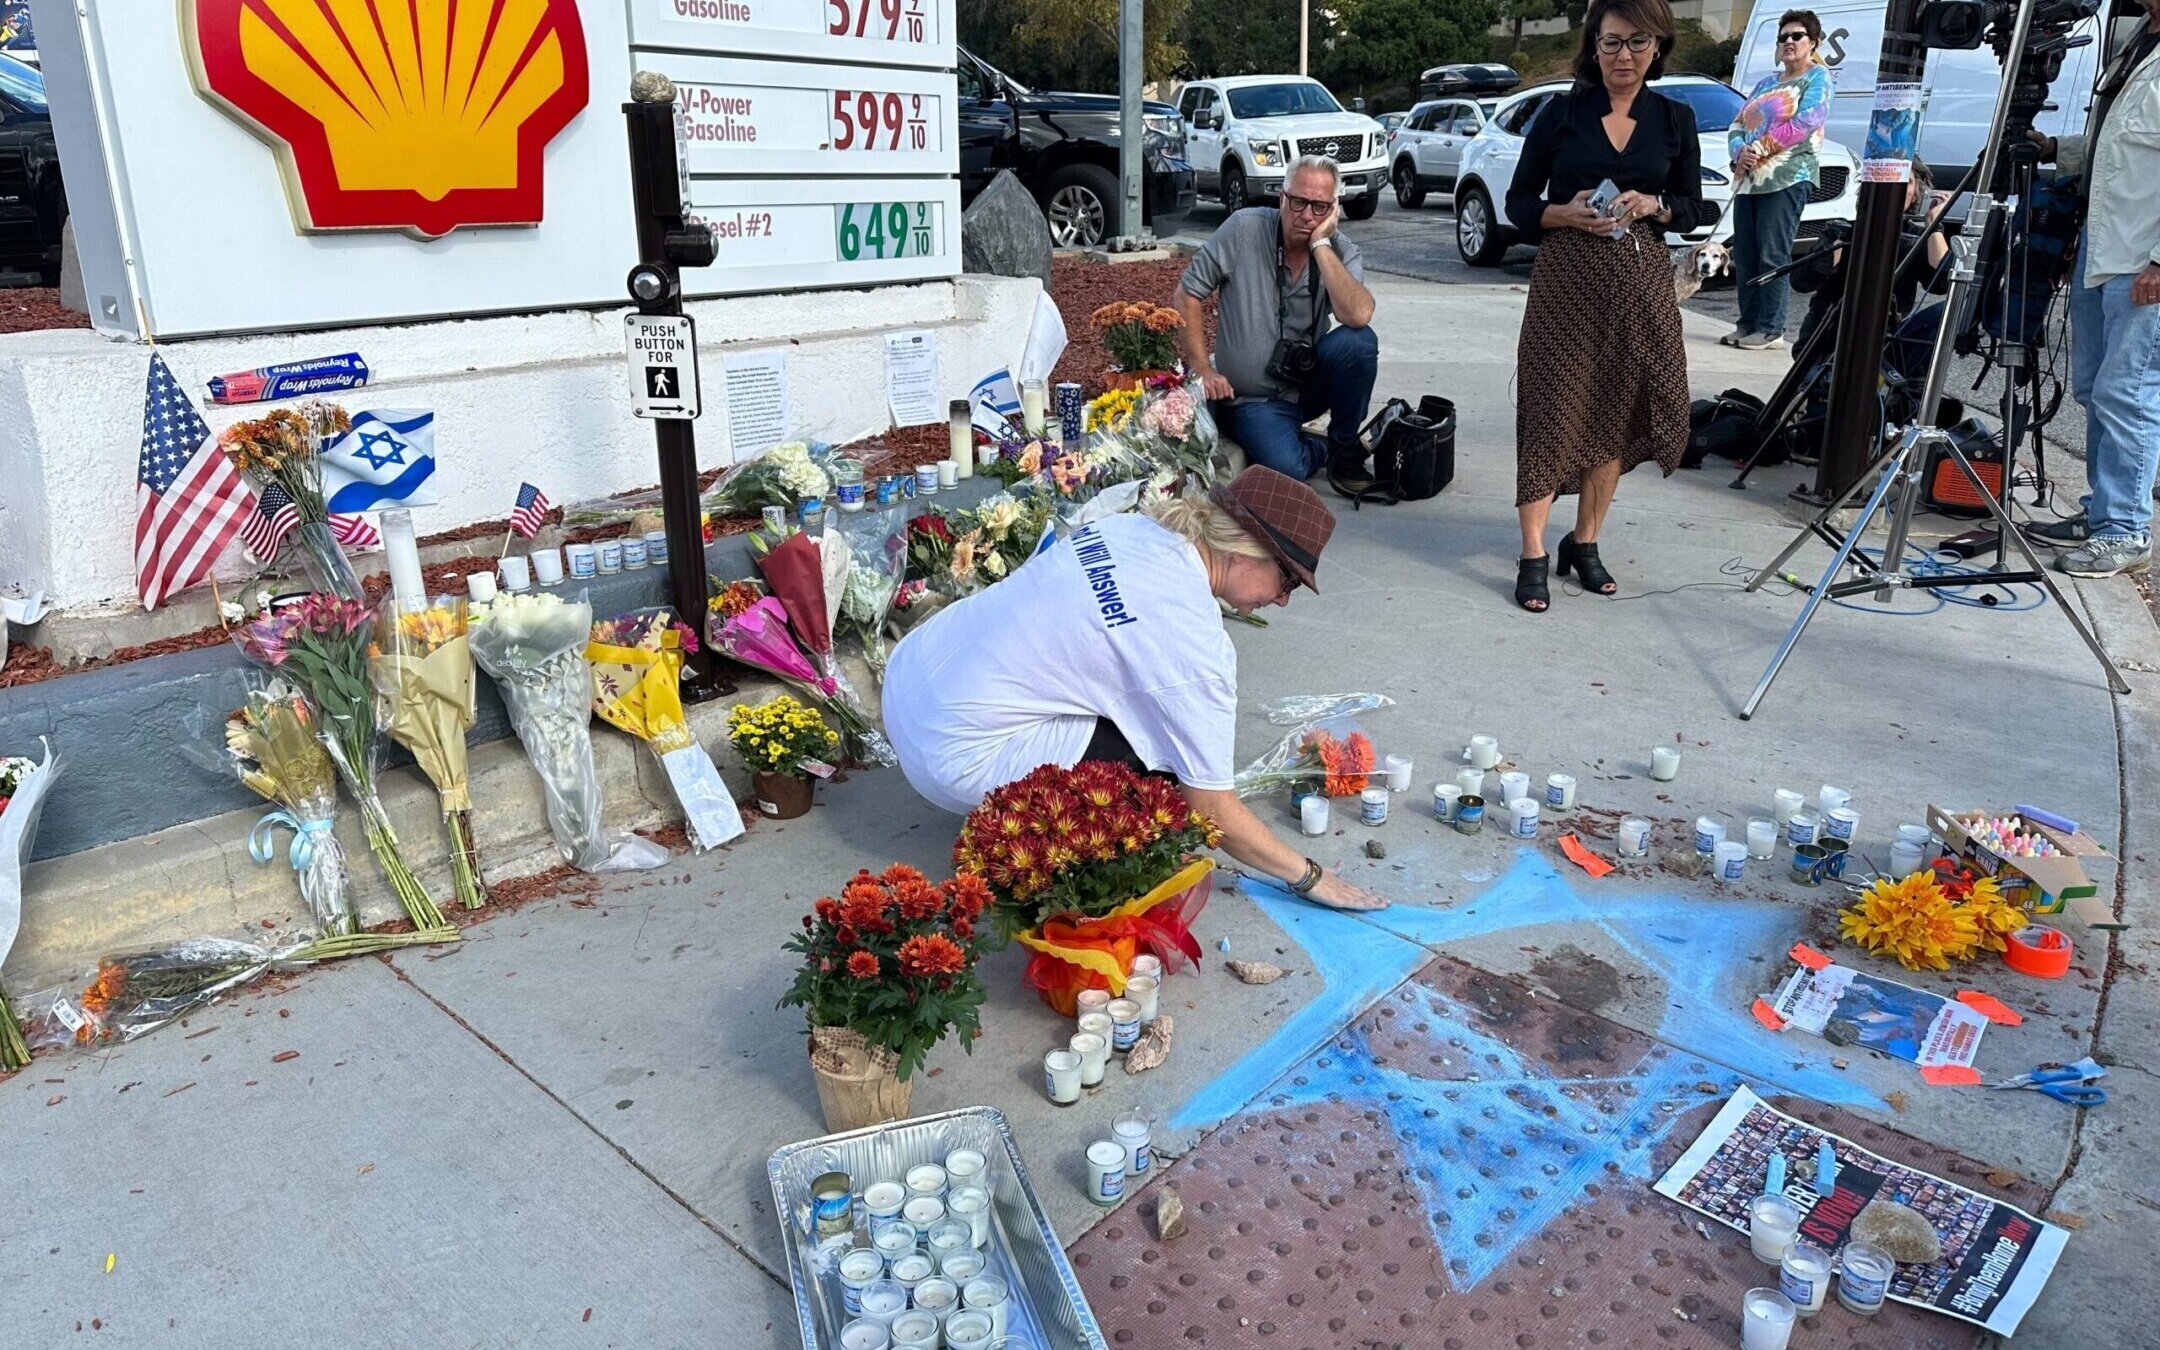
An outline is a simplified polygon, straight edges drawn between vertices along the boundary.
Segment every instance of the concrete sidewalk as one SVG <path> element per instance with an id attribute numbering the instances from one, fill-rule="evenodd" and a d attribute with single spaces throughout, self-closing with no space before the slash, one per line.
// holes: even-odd
<path id="1" fill-rule="evenodd" d="M 1431 502 L 1343 513 L 1322 574 L 1326 592 L 1231 633 L 1241 655 L 1240 761 L 1275 743 L 1260 707 L 1281 694 L 1375 689 L 1398 700 L 1368 723 L 1381 748 L 1414 756 L 1416 786 L 1378 830 L 1343 823 L 1313 851 L 1397 902 L 1371 917 L 1329 915 L 1259 886 L 1222 886 L 1196 926 L 1208 964 L 1163 989 L 1179 1030 L 1169 1064 L 1060 1111 L 1041 1096 L 1039 1059 L 1068 1029 L 1022 987 L 1017 952 L 990 960 L 982 1042 L 939 1049 L 914 1093 L 918 1113 L 985 1103 L 1004 1110 L 1087 1289 L 1121 1345 L 1340 1346 L 1406 1343 L 1725 1346 L 1741 1287 L 1728 1279 L 1673 1287 L 1662 1266 L 1697 1262 L 1692 1217 L 1646 1191 L 1650 1153 L 1693 1134 L 1656 1096 L 1708 1083 L 1824 1106 L 1915 1155 L 1956 1160 L 1960 1182 L 2081 1224 L 2017 1346 L 2149 1345 L 2160 1302 L 2144 1268 L 2160 1240 L 2151 1046 L 2160 1018 L 2152 870 L 2138 851 L 2155 798 L 2160 633 L 2128 582 L 2073 591 L 2138 690 L 2115 700 L 2061 616 L 2018 596 L 1993 608 L 1916 600 L 1826 608 L 1755 721 L 1735 714 L 1799 604 L 1782 586 L 1742 595 L 1740 570 L 1768 559 L 1798 527 L 1781 506 L 1797 470 L 1767 470 L 1742 494 L 1719 472 L 1625 479 L 1603 541 L 1623 601 L 1558 591 L 1548 616 L 1515 610 L 1511 383 L 1520 289 L 1379 282 L 1383 394 L 1446 393 L 1461 409 L 1457 484 Z M 764 1161 L 776 1146 L 822 1133 L 798 1012 L 773 1009 L 792 973 L 778 945 L 810 904 L 860 867 L 905 861 L 942 874 L 957 821 L 919 801 L 897 774 L 863 773 L 827 789 L 805 820 L 756 826 L 732 848 L 488 918 L 457 949 L 351 964 L 230 1000 L 180 1026 L 99 1055 L 48 1058 L 0 1086 L 8 1181 L 0 1193 L 0 1321 L 8 1346 L 57 1347 L 93 1330 L 116 1346 L 765 1346 L 795 1342 Z M 2113 1057 L 2108 1106 L 2080 1113 L 2035 1094 L 1923 1087 L 1909 1065 L 1758 1027 L 1745 1009 L 1780 978 L 1792 942 L 1834 943 L 1835 893 L 1795 889 L 1765 863 L 1730 888 L 1638 865 L 1596 882 L 1561 859 L 1549 828 L 1533 847 L 1447 831 L 1422 806 L 1472 734 L 1491 733 L 1521 769 L 1576 775 L 1585 808 L 1650 815 L 1673 843 L 1697 813 L 1765 814 L 1775 787 L 1852 789 L 1867 853 L 1926 807 L 2038 802 L 2077 818 L 2125 857 L 2119 902 L 2137 926 L 2113 941 L 2072 924 L 2078 969 L 2052 986 L 1982 964 L 1940 979 L 1853 958 L 1930 989 L 1984 988 L 2026 1013 L 2024 1025 L 1989 1029 L 1979 1065 L 1990 1078 L 2095 1051 Z M 1539 1205 L 1424 1193 L 1415 1142 L 1337 1140 L 1329 1105 L 1276 1129 L 1348 1030 L 1433 998 L 1483 1006 L 1479 1035 L 1514 1046 L 1540 1017 L 1605 1028 L 1588 1052 L 1669 1065 L 1643 1082 L 1644 1135 L 1609 1155 L 1611 1201 L 1669 1238 L 1581 1239 Z M 1161 1151 L 1199 1164 L 1235 1143 L 1262 1193 L 1294 1198 L 1277 1174 L 1358 1167 L 1356 1200 L 1421 1242 L 1444 1227 L 1476 1228 L 1475 1252 L 1442 1235 L 1385 1268 L 1330 1273 L 1310 1303 L 1302 1255 L 1248 1284 L 1228 1214 L 1202 1211 L 1165 1266 L 1142 1268 L 1139 1213 L 1097 1211 L 1083 1199 L 1080 1148 L 1128 1104 L 1150 1112 Z M 1562 1278 L 1513 1273 L 1590 1240 L 1650 1295 L 1564 1301 L 1486 1325 L 1477 1299 Z M 1793 1344 L 1972 1345 L 1971 1327 L 1901 1309 L 1871 1327 L 1832 1309 Z M 1775 379 L 1760 359 L 1720 348 L 1708 321 L 1690 323 L 1691 379 L 1699 393 Z M 1294 971 L 1264 989 L 1236 984 L 1220 967 L 1221 942 Z M 1323 1239 L 1363 1221 L 1291 1175 Z M 1684 749 L 1676 782 L 1647 779 L 1650 747 Z M 1793 566 L 1812 580 L 1826 556 L 1812 545 Z M 1674 1318 L 1683 1298 L 1715 1315 Z"/>

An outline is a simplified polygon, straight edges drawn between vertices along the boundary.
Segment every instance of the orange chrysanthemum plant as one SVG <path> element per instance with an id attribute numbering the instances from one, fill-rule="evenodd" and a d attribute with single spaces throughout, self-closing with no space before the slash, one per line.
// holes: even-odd
<path id="1" fill-rule="evenodd" d="M 1177 361 L 1173 335 L 1182 327 L 1182 320 L 1174 309 L 1145 302 L 1115 302 L 1100 307 L 1090 316 L 1090 324 L 1118 371 L 1130 373 L 1171 369 Z"/>
<path id="2" fill-rule="evenodd" d="M 972 1052 L 985 992 L 975 965 L 984 947 L 983 916 L 994 897 L 982 878 L 966 874 L 938 886 L 913 867 L 897 864 L 876 875 L 862 870 L 842 888 L 839 898 L 820 898 L 784 946 L 804 959 L 780 1007 L 805 1007 L 812 1030 L 845 1027 L 897 1060 L 899 1080 L 907 1081 L 933 1046 L 956 1030 L 962 1033 L 962 1046 Z"/>
<path id="3" fill-rule="evenodd" d="M 1892 956 L 1908 969 L 1946 970 L 1951 962 L 1970 960 L 1984 951 L 2003 952 L 2007 935 L 2027 922 L 2022 907 L 2006 899 L 1995 879 L 1965 872 L 1945 859 L 1934 870 L 1924 869 L 1897 880 L 1878 879 L 1840 917 L 1842 935 L 1873 953 Z"/>
<path id="4" fill-rule="evenodd" d="M 967 817 L 953 852 L 961 876 L 981 876 L 995 898 L 990 911 L 999 938 L 1016 938 L 1033 952 L 1025 977 L 1052 1007 L 1071 1016 L 1080 990 L 1093 987 L 1121 995 L 1134 958 L 1144 950 L 1158 956 L 1168 973 L 1200 960 L 1200 948 L 1189 929 L 1210 893 L 1213 862 L 1201 855 L 1220 841 L 1215 825 L 1190 807 L 1174 783 L 1109 763 L 1085 762 L 1069 770 L 1048 764 L 989 796 Z"/>
<path id="5" fill-rule="evenodd" d="M 1315 729 L 1305 737 L 1300 761 L 1316 784 L 1316 790 L 1329 797 L 1358 795 L 1368 786 L 1376 760 L 1372 742 L 1361 732 L 1351 732 L 1346 738 L 1338 739 L 1325 730 Z"/>

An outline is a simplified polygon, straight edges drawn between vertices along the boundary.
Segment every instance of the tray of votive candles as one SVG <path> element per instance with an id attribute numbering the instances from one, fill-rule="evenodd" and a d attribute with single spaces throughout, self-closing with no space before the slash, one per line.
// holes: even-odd
<path id="1" fill-rule="evenodd" d="M 995 1107 L 974 1107 L 878 1125 L 783 1146 L 767 1163 L 805 1350 L 1108 1350 L 1108 1346 L 1029 1179 L 1007 1122 Z"/>

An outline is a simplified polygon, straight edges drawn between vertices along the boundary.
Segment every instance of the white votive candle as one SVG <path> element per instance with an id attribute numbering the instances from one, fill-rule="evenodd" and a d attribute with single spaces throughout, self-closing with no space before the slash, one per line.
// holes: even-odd
<path id="1" fill-rule="evenodd" d="M 470 601 L 475 604 L 485 604 L 496 598 L 498 591 L 494 572 L 473 572 L 466 575 L 466 585 Z"/>
<path id="2" fill-rule="evenodd" d="M 1805 804 L 1805 797 L 1797 791 L 1779 788 L 1775 791 L 1773 816 L 1781 826 L 1802 810 Z"/>
<path id="3" fill-rule="evenodd" d="M 989 1235 L 989 1194 L 984 1188 L 966 1185 L 948 1194 L 950 1221 L 966 1226 L 968 1233 L 968 1246 L 972 1249 L 979 1249 L 987 1243 Z M 941 1271 L 951 1278 L 959 1278 L 945 1268 L 944 1258 L 951 1253 L 939 1251 L 933 1232 L 932 1249 L 939 1256 Z"/>
<path id="4" fill-rule="evenodd" d="M 1152 1166 L 1150 1123 L 1145 1115 L 1136 1108 L 1119 1114 L 1113 1121 L 1113 1136 L 1126 1152 L 1125 1168 L 1128 1178 L 1137 1180 L 1146 1174 Z"/>
<path id="5" fill-rule="evenodd" d="M 1040 437 L 1044 434 L 1048 395 L 1045 381 L 1039 379 L 1021 382 L 1022 428 L 1028 437 Z"/>
<path id="6" fill-rule="evenodd" d="M 1747 846 L 1744 842 L 1725 840 L 1716 844 L 1713 851 L 1713 870 L 1715 878 L 1721 882 L 1732 882 L 1742 879 L 1748 852 Z"/>
<path id="7" fill-rule="evenodd" d="M 977 1310 L 962 1310 L 951 1314 L 946 1320 L 943 1329 L 945 1350 L 992 1350 L 997 1336 L 994 1320 L 990 1314 Z"/>
<path id="8" fill-rule="evenodd" d="M 950 490 L 956 487 L 960 477 L 959 468 L 960 461 L 951 458 L 938 462 L 937 473 L 940 491 Z"/>
<path id="9" fill-rule="evenodd" d="M 559 547 L 536 548 L 530 555 L 530 561 L 536 583 L 543 586 L 557 585 L 564 580 L 564 559 Z"/>
<path id="10" fill-rule="evenodd" d="M 1847 806 L 1852 798 L 1849 790 L 1826 784 L 1817 789 L 1817 810 L 1819 814 L 1826 815 L 1832 811 Z"/>
<path id="11" fill-rule="evenodd" d="M 1536 799 L 1520 796 L 1509 803 L 1511 834 L 1518 838 L 1533 838 L 1537 835 L 1540 816 L 1540 807 Z"/>
<path id="12" fill-rule="evenodd" d="M 939 1319 L 936 1314 L 921 1309 L 912 1309 L 895 1317 L 890 1325 L 893 1350 L 937 1350 L 941 1343 Z"/>
<path id="13" fill-rule="evenodd" d="M 947 1189 L 948 1178 L 943 1166 L 925 1163 L 910 1168 L 905 1175 L 905 1184 L 911 1196 L 929 1196 L 941 1198 Z"/>
<path id="14" fill-rule="evenodd" d="M 949 488 L 955 485 L 958 479 L 972 477 L 975 460 L 975 451 L 972 421 L 972 405 L 969 399 L 957 399 L 949 402 L 948 424 L 949 458 L 944 462 L 953 465 L 951 479 L 946 478 L 944 466 L 940 466 L 940 488 Z"/>
<path id="15" fill-rule="evenodd" d="M 985 1171 L 986 1161 L 983 1153 L 972 1149 L 954 1149 L 947 1154 L 943 1165 L 947 1174 L 948 1190 L 965 1185 L 978 1184 Z"/>
<path id="16" fill-rule="evenodd" d="M 903 1221 L 902 1210 L 907 1198 L 904 1188 L 901 1183 L 889 1180 L 873 1183 L 864 1189 L 863 1204 L 869 1219 L 870 1234 L 874 1242 L 878 1234 Z"/>
<path id="17" fill-rule="evenodd" d="M 1648 854 L 1652 824 L 1648 819 L 1639 817 L 1627 817 L 1622 820 L 1616 833 L 1616 850 L 1622 857 L 1641 857 Z"/>
<path id="18" fill-rule="evenodd" d="M 1010 1298 L 1010 1285 L 1004 1277 L 994 1274 L 986 1273 L 963 1285 L 963 1303 L 967 1309 L 987 1313 L 994 1323 L 994 1335 L 1004 1336 L 1009 1320 Z"/>
<path id="19" fill-rule="evenodd" d="M 1123 1054 L 1130 1050 L 1137 1041 L 1141 1025 L 1139 1004 L 1132 999 L 1112 999 L 1108 1007 L 1108 1015 L 1112 1024 L 1111 1048 L 1114 1053 Z"/>
<path id="20" fill-rule="evenodd" d="M 1158 1012 L 1159 981 L 1153 976 L 1135 974 L 1126 982 L 1125 997 L 1140 1006 L 1140 1020 L 1143 1025 L 1154 1020 Z"/>
<path id="21" fill-rule="evenodd" d="M 1131 967 L 1131 974 L 1137 976 L 1148 976 L 1160 980 L 1163 974 L 1163 966 L 1161 960 L 1153 954 L 1144 952 L 1134 956 Z"/>
<path id="22" fill-rule="evenodd" d="M 1079 1033 L 1097 1035 L 1104 1041 L 1106 1048 L 1114 1044 L 1114 1022 L 1106 1011 L 1082 1014 L 1078 1020 L 1077 1025 Z"/>
<path id="23" fill-rule="evenodd" d="M 1680 764 L 1680 752 L 1676 747 L 1658 746 L 1651 751 L 1651 778 L 1657 781 L 1671 781 L 1676 777 Z"/>
<path id="24" fill-rule="evenodd" d="M 968 1282 L 981 1275 L 987 1267 L 987 1261 L 980 1251 L 971 1248 L 946 1254 L 939 1262 L 939 1273 L 958 1284 L 964 1289 Z"/>
<path id="25" fill-rule="evenodd" d="M 1545 792 L 1545 807 L 1557 812 L 1571 811 L 1575 807 L 1577 782 L 1573 776 L 1562 773 L 1555 773 L 1547 776 Z"/>
<path id="26" fill-rule="evenodd" d="M 1441 821 L 1453 821 L 1459 800 L 1463 794 L 1459 784 L 1451 783 L 1435 785 L 1433 806 L 1434 816 Z"/>
<path id="27" fill-rule="evenodd" d="M 918 1235 L 923 1234 L 946 1216 L 942 1196 L 917 1195 L 910 1198 L 903 1207 L 904 1220 Z"/>
<path id="28" fill-rule="evenodd" d="M 1517 800 L 1529 797 L 1530 778 L 1528 772 L 1514 771 L 1500 773 L 1501 793 L 1501 800 L 1511 804 Z"/>
<path id="29" fill-rule="evenodd" d="M 1398 792 L 1409 790 L 1411 785 L 1413 764 L 1410 757 L 1402 754 L 1388 754 L 1383 761 L 1389 789 Z"/>
<path id="30" fill-rule="evenodd" d="M 1923 864 L 1923 853 L 1920 845 L 1899 838 L 1893 843 L 1890 855 L 1890 873 L 1893 879 L 1901 879 L 1920 870 Z"/>
<path id="31" fill-rule="evenodd" d="M 1757 1288 L 1748 1290 L 1743 1299 L 1743 1350 L 1787 1350 L 1797 1312 L 1792 1302 L 1776 1289 Z"/>
<path id="32" fill-rule="evenodd" d="M 1749 1234 L 1751 1250 L 1757 1259 L 1773 1266 L 1781 1263 L 1785 1253 L 1794 1240 L 1801 1217 L 1798 1207 L 1783 1195 L 1765 1194 L 1755 1198 L 1749 1205 Z"/>
<path id="33" fill-rule="evenodd" d="M 1483 796 L 1485 770 L 1472 767 L 1459 771 L 1456 778 L 1456 784 L 1459 790 L 1459 796 Z"/>
<path id="34" fill-rule="evenodd" d="M 1052 1102 L 1061 1105 L 1070 1105 L 1078 1100 L 1080 1093 L 1080 1056 L 1069 1048 L 1047 1052 L 1044 1058 L 1046 1092 Z"/>
<path id="35" fill-rule="evenodd" d="M 1107 1140 L 1098 1140 L 1088 1145 L 1085 1154 L 1088 1182 L 1088 1199 L 1099 1206 L 1107 1207 L 1114 1206 L 1121 1200 L 1124 1189 L 1126 1151 L 1120 1144 Z"/>
<path id="36" fill-rule="evenodd" d="M 1806 1242 L 1796 1241 L 1788 1249 L 1781 1263 L 1779 1290 L 1794 1304 L 1798 1314 L 1811 1316 L 1821 1310 L 1831 1280 L 1832 1264 L 1829 1254 L 1822 1249 Z"/>
<path id="37" fill-rule="evenodd" d="M 1082 1019 L 1091 1013 L 1105 1012 L 1112 997 L 1107 989 L 1083 989 L 1076 995 L 1076 1017 Z"/>
<path id="38" fill-rule="evenodd" d="M 529 589 L 532 584 L 528 559 L 522 556 L 512 555 L 499 559 L 498 568 L 502 589 L 515 593 L 521 593 Z"/>
<path id="39" fill-rule="evenodd" d="M 1766 859 L 1774 855 L 1777 839 L 1780 831 L 1778 822 L 1767 818 L 1756 817 L 1748 820 L 1746 835 L 1747 852 L 1751 858 Z"/>
<path id="40" fill-rule="evenodd" d="M 1108 1056 L 1108 1041 L 1103 1035 L 1084 1032 L 1075 1034 L 1070 1040 L 1069 1048 L 1081 1057 L 1081 1086 L 1094 1087 L 1101 1083 L 1105 1074 Z"/>
<path id="41" fill-rule="evenodd" d="M 864 1319 L 885 1324 L 907 1308 L 908 1289 L 896 1280 L 888 1278 L 874 1281 L 863 1289 L 861 1300 Z"/>
<path id="42" fill-rule="evenodd" d="M 1499 752 L 1496 738 L 1490 735 L 1474 735 L 1470 740 L 1468 748 L 1470 766 L 1479 770 L 1490 770 L 1498 762 Z"/>
<path id="43" fill-rule="evenodd" d="M 1325 835 L 1329 826 L 1330 806 L 1326 797 L 1315 794 L 1302 798 L 1299 805 L 1301 832 L 1309 836 Z"/>
<path id="44" fill-rule="evenodd" d="M 1716 817 L 1705 815 L 1697 818 L 1694 828 L 1694 848 L 1697 853 L 1708 856 L 1713 854 L 1718 843 L 1723 842 L 1725 835 L 1724 821 Z"/>
<path id="45" fill-rule="evenodd" d="M 839 1340 L 840 1350 L 889 1350 L 891 1344 L 889 1328 L 887 1324 L 865 1318 L 847 1323 L 841 1330 Z"/>
<path id="46" fill-rule="evenodd" d="M 408 612 L 426 608 L 427 596 L 413 523 L 408 509 L 393 508 L 380 512 L 379 531 L 382 537 L 385 559 L 390 573 L 393 593 L 400 609 Z"/>
<path id="47" fill-rule="evenodd" d="M 919 1236 L 917 1230 L 903 1219 L 895 1217 L 874 1232 L 872 1239 L 872 1248 L 888 1262 L 895 1260 L 916 1248 Z"/>

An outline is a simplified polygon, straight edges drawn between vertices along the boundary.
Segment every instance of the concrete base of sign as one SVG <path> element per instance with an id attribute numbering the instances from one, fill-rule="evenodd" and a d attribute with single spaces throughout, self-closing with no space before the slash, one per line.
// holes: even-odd
<path id="1" fill-rule="evenodd" d="M 631 417 L 623 373 L 623 310 L 567 310 L 538 314 L 169 343 L 159 348 L 185 389 L 202 400 L 210 376 L 345 351 L 359 351 L 373 372 L 369 388 L 341 399 L 349 407 L 432 408 L 436 413 L 439 505 L 421 509 L 415 521 L 424 535 L 507 516 L 521 479 L 535 482 L 558 504 L 594 499 L 656 481 L 651 429 Z M 76 330 L 0 335 L 0 584 L 40 591 L 62 613 L 110 613 L 135 608 L 133 526 L 147 349 Z M 1018 360 L 1041 285 L 1037 280 L 966 276 L 953 281 L 693 302 L 707 412 L 698 424 L 701 465 L 709 468 L 734 462 L 726 414 L 726 360 L 733 355 L 779 350 L 786 353 L 791 435 L 840 443 L 888 428 L 884 334 L 925 328 L 938 338 L 938 398 L 962 398 L 985 373 Z M 251 574 L 240 550 L 232 549 L 216 575 L 233 581 Z M 263 409 L 204 407 L 213 429 Z"/>
<path id="2" fill-rule="evenodd" d="M 59 284 L 59 301 L 64 309 L 85 315 L 89 312 L 72 218 L 63 222 L 61 234 L 61 254 Z"/>

